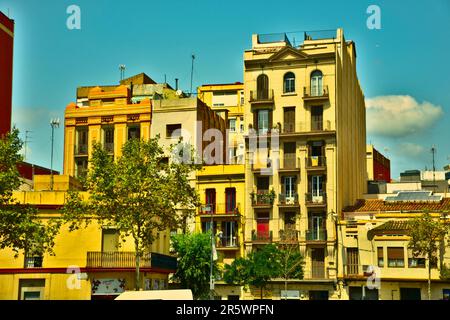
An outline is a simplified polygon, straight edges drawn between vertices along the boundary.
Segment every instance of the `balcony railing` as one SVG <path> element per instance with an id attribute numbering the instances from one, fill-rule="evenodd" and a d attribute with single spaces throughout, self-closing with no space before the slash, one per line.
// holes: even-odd
<path id="1" fill-rule="evenodd" d="M 279 235 L 280 241 L 285 242 L 297 242 L 299 238 L 299 235 L 300 231 L 292 229 L 288 229 L 284 230 L 279 230 Z"/>
<path id="2" fill-rule="evenodd" d="M 306 240 L 309 241 L 326 241 L 327 239 L 327 231 L 325 230 L 307 230 L 306 233 Z"/>
<path id="3" fill-rule="evenodd" d="M 325 269 L 325 267 L 314 267 L 310 270 L 305 270 L 303 279 L 306 280 L 325 280 L 329 279 L 328 273 Z"/>
<path id="4" fill-rule="evenodd" d="M 199 209 L 199 214 L 229 214 L 231 215 L 240 213 L 240 203 L 233 204 L 231 203 L 213 203 L 209 204 L 202 204 Z"/>
<path id="5" fill-rule="evenodd" d="M 252 241 L 269 242 L 273 241 L 272 240 L 272 231 L 262 231 L 252 230 Z"/>
<path id="6" fill-rule="evenodd" d="M 291 154 L 284 154 L 284 156 L 280 165 L 280 170 L 288 170 L 299 169 L 300 167 L 300 159 L 293 153 Z"/>
<path id="7" fill-rule="evenodd" d="M 133 268 L 136 266 L 135 257 L 135 252 L 87 252 L 87 261 L 86 268 Z M 140 267 L 151 267 L 151 254 L 147 253 L 147 254 L 140 258 Z"/>
<path id="8" fill-rule="evenodd" d="M 114 153 L 114 143 L 104 143 L 104 149 L 107 153 L 111 154 Z"/>
<path id="9" fill-rule="evenodd" d="M 76 146 L 75 147 L 75 155 L 87 155 L 88 153 L 88 145 L 86 144 L 81 144 Z"/>
<path id="10" fill-rule="evenodd" d="M 250 91 L 250 103 L 255 103 L 262 102 L 260 103 L 269 102 L 273 102 L 274 98 L 273 90 L 268 90 L 260 90 Z"/>
<path id="11" fill-rule="evenodd" d="M 287 135 L 297 133 L 315 132 L 320 131 L 331 131 L 331 120 L 311 120 L 309 121 L 297 122 L 293 123 L 293 122 L 284 123 L 279 125 L 279 133 L 282 135 Z"/>
<path id="12" fill-rule="evenodd" d="M 224 237 L 220 238 L 217 244 L 217 248 L 238 248 L 239 246 L 238 236 L 229 236 L 228 237 Z"/>
<path id="13" fill-rule="evenodd" d="M 35 256 L 33 257 L 25 257 L 24 266 L 24 268 L 42 268 L 43 258 L 42 256 Z"/>
<path id="14" fill-rule="evenodd" d="M 303 98 L 306 99 L 315 99 L 328 98 L 329 95 L 328 86 L 324 85 L 322 86 L 310 86 L 304 87 L 303 94 Z"/>
<path id="15" fill-rule="evenodd" d="M 297 192 L 290 195 L 287 195 L 283 193 L 281 194 L 279 194 L 278 201 L 279 205 L 298 205 L 299 201 Z"/>
<path id="16" fill-rule="evenodd" d="M 324 156 L 310 156 L 306 158 L 306 163 L 305 165 L 307 169 L 322 168 L 326 167 L 326 157 Z"/>
<path id="17" fill-rule="evenodd" d="M 305 199 L 306 205 L 322 205 L 326 204 L 326 192 L 322 191 L 317 191 L 319 192 L 310 193 L 306 193 L 305 195 Z"/>
<path id="18" fill-rule="evenodd" d="M 267 190 L 260 190 L 255 193 L 251 194 L 252 205 L 255 206 L 272 206 L 273 204 L 275 195 L 271 192 Z"/>

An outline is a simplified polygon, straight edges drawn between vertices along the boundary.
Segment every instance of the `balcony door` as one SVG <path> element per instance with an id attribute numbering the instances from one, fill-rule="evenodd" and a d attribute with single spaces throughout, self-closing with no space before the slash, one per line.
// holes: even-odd
<path id="1" fill-rule="evenodd" d="M 296 176 L 287 176 L 283 178 L 284 182 L 284 185 L 283 183 L 285 199 L 286 203 L 292 203 L 295 201 L 296 189 Z"/>
<path id="2" fill-rule="evenodd" d="M 237 235 L 236 237 L 237 231 L 237 226 L 235 221 L 226 221 L 228 222 L 223 222 L 223 236 L 222 245 L 226 247 L 233 247 L 237 246 Z"/>
<path id="3" fill-rule="evenodd" d="M 284 159 L 283 168 L 288 169 L 292 169 L 296 168 L 296 143 L 294 142 L 287 142 L 285 143 L 284 144 Z"/>
<path id="4" fill-rule="evenodd" d="M 288 133 L 296 132 L 295 131 L 295 107 L 287 107 L 289 108 L 284 108 L 284 128 L 283 132 Z"/>
<path id="5" fill-rule="evenodd" d="M 359 273 L 359 255 L 358 248 L 347 248 L 347 274 L 350 275 L 358 275 Z"/>
<path id="6" fill-rule="evenodd" d="M 311 112 L 311 131 L 322 131 L 323 129 L 323 107 L 321 106 L 313 106 Z"/>
<path id="7" fill-rule="evenodd" d="M 311 233 L 312 239 L 313 240 L 322 240 L 320 239 L 324 237 L 320 234 L 323 233 L 325 229 L 325 216 L 322 214 L 314 214 L 310 217 L 309 224 L 309 229 Z"/>
<path id="8" fill-rule="evenodd" d="M 315 279 L 321 279 L 325 278 L 325 252 L 324 248 L 312 248 L 311 250 L 312 272 L 312 278 Z"/>
<path id="9" fill-rule="evenodd" d="M 311 186 L 312 202 L 323 202 L 323 195 L 324 197 L 323 190 L 323 183 L 324 177 L 322 176 L 312 176 L 311 179 Z"/>
<path id="10" fill-rule="evenodd" d="M 236 189 L 234 188 L 227 188 L 225 189 L 226 197 L 226 213 L 235 213 L 236 211 Z"/>
<path id="11" fill-rule="evenodd" d="M 259 100 L 263 100 L 268 99 L 269 85 L 269 80 L 267 75 L 263 74 L 262 74 L 258 76 L 257 81 L 257 99 Z"/>
<path id="12" fill-rule="evenodd" d="M 206 197 L 205 201 L 205 205 L 209 207 L 210 211 L 210 213 L 215 213 L 216 209 L 216 193 L 215 189 L 206 189 L 205 192 L 205 197 Z"/>
<path id="13" fill-rule="evenodd" d="M 311 96 L 321 96 L 323 92 L 322 76 L 322 72 L 318 70 L 315 70 L 311 75 Z"/>
<path id="14" fill-rule="evenodd" d="M 258 238 L 263 239 L 268 239 L 269 237 L 269 213 L 267 212 L 263 213 L 258 213 L 257 218 L 257 232 Z"/>
<path id="15" fill-rule="evenodd" d="M 116 252 L 118 251 L 119 239 L 119 235 L 116 229 L 103 229 L 102 232 L 102 252 Z"/>

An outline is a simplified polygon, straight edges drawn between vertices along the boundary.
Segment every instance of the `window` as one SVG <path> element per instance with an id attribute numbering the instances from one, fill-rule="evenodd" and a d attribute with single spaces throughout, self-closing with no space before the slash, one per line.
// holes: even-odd
<path id="1" fill-rule="evenodd" d="M 109 153 L 113 153 L 114 151 L 114 127 L 105 127 L 104 129 L 103 127 L 104 141 L 104 149 Z"/>
<path id="2" fill-rule="evenodd" d="M 173 138 L 180 137 L 181 135 L 181 128 L 182 128 L 181 124 L 169 124 L 171 125 L 166 125 L 166 138 Z"/>
<path id="3" fill-rule="evenodd" d="M 260 100 L 268 99 L 268 91 L 269 85 L 268 80 L 268 76 L 264 74 L 262 74 L 258 76 L 257 81 L 257 99 Z"/>
<path id="4" fill-rule="evenodd" d="M 257 180 L 257 189 L 259 190 L 268 191 L 269 189 L 269 177 L 258 177 Z"/>
<path id="5" fill-rule="evenodd" d="M 426 266 L 426 261 L 425 257 L 421 256 L 417 256 L 415 257 L 411 249 L 408 249 L 408 267 L 411 268 L 425 268 Z"/>
<path id="6" fill-rule="evenodd" d="M 384 267 L 384 251 L 383 247 L 378 247 L 377 250 L 377 256 L 378 266 L 380 267 Z"/>
<path id="7" fill-rule="evenodd" d="M 138 125 L 128 126 L 128 140 L 135 139 L 140 139 L 140 126 Z"/>
<path id="8" fill-rule="evenodd" d="M 311 75 L 311 96 L 322 96 L 323 94 L 322 76 L 322 72 L 319 70 L 315 70 Z"/>
<path id="9" fill-rule="evenodd" d="M 38 254 L 27 254 L 29 253 L 25 254 L 24 263 L 24 268 L 41 268 L 43 263 L 43 256 Z"/>
<path id="10" fill-rule="evenodd" d="M 88 162 L 87 158 L 82 158 L 80 159 L 76 159 L 75 176 L 78 178 L 85 177 L 87 172 L 88 166 Z"/>
<path id="11" fill-rule="evenodd" d="M 236 132 L 236 119 L 229 119 L 229 128 L 230 132 Z"/>
<path id="12" fill-rule="evenodd" d="M 244 118 L 242 117 L 240 117 L 240 132 L 243 133 L 244 131 Z"/>
<path id="13" fill-rule="evenodd" d="M 43 299 L 45 286 L 45 279 L 20 279 L 19 282 L 19 300 L 39 300 Z"/>
<path id="14" fill-rule="evenodd" d="M 321 106 L 315 106 L 311 111 L 311 131 L 322 131 L 323 129 L 323 107 Z"/>
<path id="15" fill-rule="evenodd" d="M 400 267 L 400 268 L 404 267 L 404 248 L 402 247 L 389 247 L 387 248 L 388 258 L 388 267 Z"/>
<path id="16" fill-rule="evenodd" d="M 269 128 L 269 110 L 260 110 L 257 112 L 258 122 L 258 131 L 260 134 L 264 134 L 268 132 Z"/>
<path id="17" fill-rule="evenodd" d="M 102 232 L 102 252 L 114 252 L 118 251 L 119 239 L 119 234 L 117 230 L 113 229 L 103 229 Z"/>
<path id="18" fill-rule="evenodd" d="M 244 98 L 244 93 L 242 90 L 240 93 L 240 105 L 243 106 L 245 101 Z"/>
<path id="19" fill-rule="evenodd" d="M 283 92 L 286 93 L 290 93 L 295 92 L 295 75 L 291 72 L 289 72 L 284 75 L 284 81 Z"/>
<path id="20" fill-rule="evenodd" d="M 76 145 L 76 154 L 79 155 L 87 155 L 88 149 L 88 128 L 86 127 L 81 127 L 77 129 L 76 134 L 77 138 Z"/>

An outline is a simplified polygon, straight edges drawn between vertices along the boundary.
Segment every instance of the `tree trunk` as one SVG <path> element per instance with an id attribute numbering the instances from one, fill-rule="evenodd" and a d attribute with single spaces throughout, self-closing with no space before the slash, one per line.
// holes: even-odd
<path id="1" fill-rule="evenodd" d="M 260 298 L 263 299 L 263 286 L 261 286 L 260 293 Z"/>
<path id="2" fill-rule="evenodd" d="M 138 291 L 140 290 L 140 257 L 139 246 L 137 241 L 135 241 L 135 290 Z"/>
<path id="3" fill-rule="evenodd" d="M 285 291 L 285 300 L 287 300 L 287 280 L 288 276 L 286 273 L 285 278 L 285 287 L 284 285 Z"/>
<path id="4" fill-rule="evenodd" d="M 429 259 L 428 272 L 428 300 L 431 300 L 431 264 Z"/>

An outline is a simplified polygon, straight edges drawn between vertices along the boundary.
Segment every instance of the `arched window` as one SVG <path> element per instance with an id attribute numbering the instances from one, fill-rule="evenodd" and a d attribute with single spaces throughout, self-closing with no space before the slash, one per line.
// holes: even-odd
<path id="1" fill-rule="evenodd" d="M 290 72 L 289 72 L 284 75 L 283 83 L 284 83 L 283 87 L 283 91 L 284 93 L 288 93 L 295 92 L 295 77 L 294 73 Z"/>
<path id="2" fill-rule="evenodd" d="M 319 70 L 315 70 L 315 71 L 311 73 L 311 96 L 319 96 L 323 95 L 322 75 L 322 72 Z"/>
<path id="3" fill-rule="evenodd" d="M 268 76 L 264 74 L 262 74 L 258 76 L 257 81 L 257 99 L 259 100 L 268 99 L 268 93 L 269 89 Z"/>

